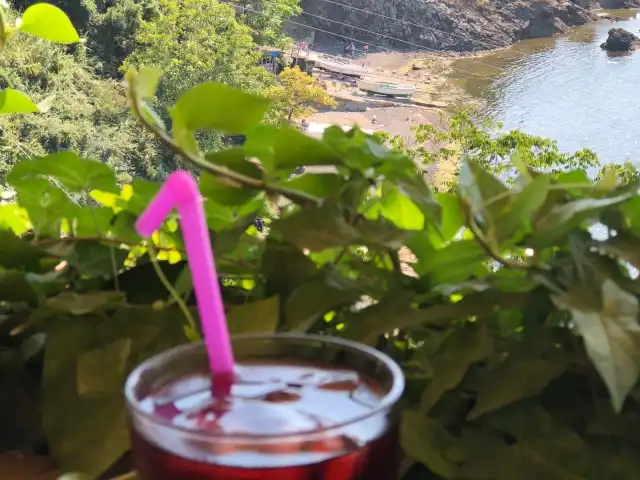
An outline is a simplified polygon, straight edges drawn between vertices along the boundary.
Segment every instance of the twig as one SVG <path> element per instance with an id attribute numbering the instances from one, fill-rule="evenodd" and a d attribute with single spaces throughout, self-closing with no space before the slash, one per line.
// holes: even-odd
<path id="1" fill-rule="evenodd" d="M 159 279 L 170 295 L 181 310 L 186 318 L 190 328 L 193 332 L 197 332 L 197 325 L 187 306 L 180 295 L 175 289 L 165 275 L 161 268 L 157 259 L 157 253 L 152 241 L 149 241 L 147 246 L 151 262 L 156 273 Z"/>
<path id="2" fill-rule="evenodd" d="M 241 186 L 253 188 L 264 191 L 271 194 L 278 194 L 298 203 L 305 204 L 311 203 L 317 205 L 321 204 L 321 200 L 306 193 L 272 185 L 265 182 L 242 174 L 222 166 L 207 162 L 183 149 L 180 145 L 176 144 L 169 134 L 163 129 L 152 123 L 142 114 L 140 106 L 140 99 L 136 90 L 136 80 L 134 75 L 127 75 L 128 95 L 131 107 L 135 115 L 148 131 L 155 135 L 171 152 L 195 166 L 220 177 L 224 178 Z"/>

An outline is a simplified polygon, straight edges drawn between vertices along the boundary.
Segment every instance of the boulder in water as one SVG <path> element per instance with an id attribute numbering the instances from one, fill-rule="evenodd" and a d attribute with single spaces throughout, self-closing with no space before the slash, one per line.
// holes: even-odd
<path id="1" fill-rule="evenodd" d="M 610 52 L 627 52 L 635 49 L 636 46 L 640 45 L 640 39 L 633 34 L 621 28 L 615 28 L 610 30 L 609 29 L 607 41 L 601 44 L 601 48 Z"/>

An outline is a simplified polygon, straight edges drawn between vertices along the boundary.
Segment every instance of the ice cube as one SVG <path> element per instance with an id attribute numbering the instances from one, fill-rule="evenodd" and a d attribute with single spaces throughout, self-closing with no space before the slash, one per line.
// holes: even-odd
<path id="1" fill-rule="evenodd" d="M 245 402 L 239 401 L 232 404 L 229 408 L 218 420 L 218 424 L 225 433 L 234 434 L 259 435 L 290 434 L 311 431 L 320 426 L 314 418 L 302 412 L 298 412 L 285 404 L 256 402 L 250 401 Z"/>
<path id="2" fill-rule="evenodd" d="M 277 392 L 287 388 L 287 384 L 281 382 L 279 383 L 251 383 L 237 382 L 232 387 L 231 394 L 234 398 L 251 399 L 261 398 L 273 392 Z"/>
<path id="3" fill-rule="evenodd" d="M 211 380 L 210 375 L 201 372 L 197 372 L 167 382 L 157 388 L 153 393 L 156 405 L 161 405 L 167 403 L 173 403 L 177 400 L 184 397 L 188 397 L 194 394 L 211 390 Z"/>
<path id="4" fill-rule="evenodd" d="M 203 405 L 210 404 L 212 400 L 212 395 L 211 390 L 207 389 L 207 390 L 202 391 L 178 398 L 174 402 L 175 407 L 180 411 L 190 411 L 198 408 Z"/>

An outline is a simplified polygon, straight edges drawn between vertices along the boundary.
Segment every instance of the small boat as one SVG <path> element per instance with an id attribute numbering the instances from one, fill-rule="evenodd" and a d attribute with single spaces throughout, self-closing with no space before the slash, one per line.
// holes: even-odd
<path id="1" fill-rule="evenodd" d="M 315 63 L 315 67 L 326 71 L 359 78 L 363 76 L 366 72 L 366 70 L 363 66 L 351 63 L 345 63 L 324 58 L 318 58 Z"/>
<path id="2" fill-rule="evenodd" d="M 371 94 L 375 94 L 398 97 L 410 97 L 417 89 L 415 85 L 409 84 L 399 84 L 384 82 L 380 82 L 368 80 L 359 80 L 358 85 L 359 89 Z"/>

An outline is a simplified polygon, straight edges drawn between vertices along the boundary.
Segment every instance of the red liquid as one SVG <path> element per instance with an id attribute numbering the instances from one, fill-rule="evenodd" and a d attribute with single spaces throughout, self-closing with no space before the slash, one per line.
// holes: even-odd
<path id="1" fill-rule="evenodd" d="M 393 480 L 396 476 L 399 462 L 398 419 L 395 410 L 380 410 L 379 406 L 382 396 L 371 382 L 349 370 L 329 370 L 305 366 L 246 364 L 237 366 L 237 379 L 230 398 L 222 405 L 211 398 L 209 381 L 205 373 L 197 373 L 162 386 L 141 401 L 141 408 L 157 417 L 163 417 L 182 429 L 175 430 L 138 419 L 133 421 L 132 436 L 135 464 L 140 480 Z M 189 435 L 189 432 L 211 432 L 209 436 Z M 267 435 L 283 435 L 277 439 L 265 441 Z"/>

